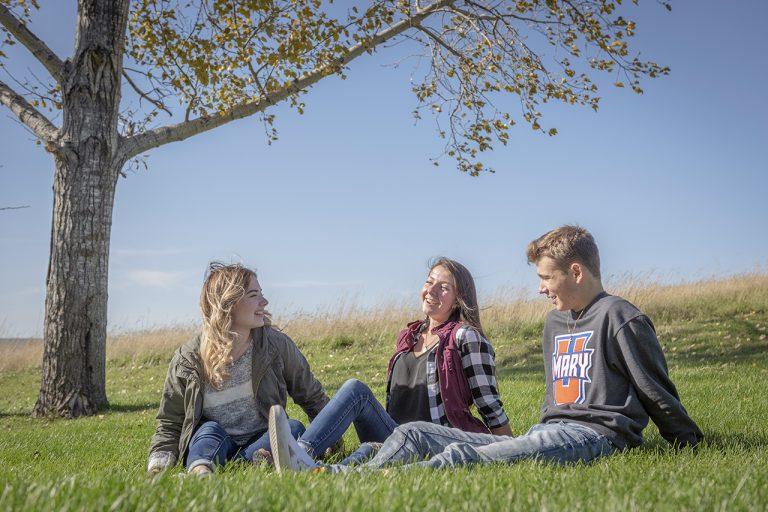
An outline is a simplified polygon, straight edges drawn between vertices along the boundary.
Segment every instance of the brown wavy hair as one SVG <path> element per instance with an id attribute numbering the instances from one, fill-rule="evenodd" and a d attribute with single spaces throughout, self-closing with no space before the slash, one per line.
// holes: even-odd
<path id="1" fill-rule="evenodd" d="M 441 266 L 448 270 L 454 278 L 456 289 L 458 311 L 460 320 L 472 326 L 485 338 L 485 335 L 481 324 L 479 307 L 474 279 L 468 269 L 456 261 L 445 257 L 437 257 L 430 262 L 429 269 L 430 274 L 436 267 Z"/>
<path id="2" fill-rule="evenodd" d="M 200 352 L 206 381 L 215 389 L 219 389 L 229 376 L 227 369 L 231 363 L 231 352 L 236 333 L 231 330 L 232 324 L 231 312 L 234 305 L 246 294 L 250 280 L 256 277 L 256 272 L 240 264 L 226 264 L 218 262 L 211 262 L 208 267 L 200 297 L 200 305 L 203 321 Z"/>

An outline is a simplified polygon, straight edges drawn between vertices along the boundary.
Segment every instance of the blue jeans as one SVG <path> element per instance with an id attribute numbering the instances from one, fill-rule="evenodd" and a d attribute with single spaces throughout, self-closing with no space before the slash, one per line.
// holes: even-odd
<path id="1" fill-rule="evenodd" d="M 313 420 L 299 439 L 299 444 L 314 458 L 321 456 L 342 437 L 350 424 L 354 424 L 358 436 L 362 444 L 369 441 L 382 442 L 393 432 L 398 425 L 388 414 L 384 408 L 377 400 L 367 385 L 356 379 L 347 380 L 329 402 Z M 357 459 L 358 455 L 353 454 L 350 458 Z"/>
<path id="2" fill-rule="evenodd" d="M 470 433 L 457 429 L 426 422 L 414 422 L 397 427 L 394 432 L 384 443 L 377 455 L 358 468 L 376 469 L 398 463 L 413 467 L 443 468 L 477 464 L 485 464 L 497 462 L 510 463 L 532 458 L 560 463 L 577 462 L 589 462 L 615 451 L 616 447 L 603 435 L 586 426 L 570 422 L 555 422 L 534 425 L 527 433 L 519 437 L 499 436 L 488 434 Z M 352 470 L 350 466 L 338 464 L 326 466 L 330 472 L 344 472 Z"/>
<path id="3" fill-rule="evenodd" d="M 271 453 L 268 431 L 265 429 L 256 433 L 252 438 L 242 444 L 236 444 L 223 428 L 217 423 L 213 421 L 206 421 L 201 423 L 191 438 L 186 461 L 187 472 L 200 465 L 207 465 L 212 471 L 215 465 L 222 466 L 228 461 L 241 459 L 251 461 L 255 452 L 260 449 L 265 449 Z M 298 438 L 305 430 L 303 424 L 297 420 L 290 419 L 289 423 L 293 437 Z"/>

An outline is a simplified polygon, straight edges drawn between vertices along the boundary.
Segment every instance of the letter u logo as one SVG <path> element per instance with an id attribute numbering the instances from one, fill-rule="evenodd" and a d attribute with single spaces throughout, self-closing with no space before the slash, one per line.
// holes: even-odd
<path id="1" fill-rule="evenodd" d="M 586 397 L 585 384 L 592 382 L 589 376 L 594 349 L 588 348 L 588 343 L 593 334 L 593 330 L 579 333 L 555 336 L 554 343 L 554 350 L 552 356 L 552 376 L 553 398 L 556 405 L 561 405 L 577 403 L 583 403 Z"/>

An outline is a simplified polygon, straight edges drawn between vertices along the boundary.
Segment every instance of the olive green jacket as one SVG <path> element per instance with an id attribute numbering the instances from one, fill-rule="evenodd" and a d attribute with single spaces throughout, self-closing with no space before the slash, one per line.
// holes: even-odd
<path id="1" fill-rule="evenodd" d="M 157 416 L 157 427 L 150 443 L 148 471 L 158 471 L 174 465 L 178 461 L 183 462 L 192 435 L 202 418 L 204 384 L 200 348 L 200 335 L 176 350 L 170 363 Z M 306 412 L 310 420 L 316 416 L 329 400 L 320 383 L 313 375 L 306 360 L 292 340 L 286 335 L 272 327 L 266 326 L 252 330 L 254 345 L 252 353 L 252 385 L 258 413 L 266 425 L 270 406 L 278 404 L 285 408 L 288 394 Z"/>

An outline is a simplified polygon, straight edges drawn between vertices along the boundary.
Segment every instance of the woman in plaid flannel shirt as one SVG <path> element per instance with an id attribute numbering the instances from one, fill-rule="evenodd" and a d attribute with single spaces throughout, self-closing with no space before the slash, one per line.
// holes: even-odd
<path id="1" fill-rule="evenodd" d="M 357 379 L 347 380 L 299 439 L 295 455 L 309 462 L 339 441 L 350 424 L 354 424 L 361 443 L 360 449 L 345 460 L 343 464 L 354 464 L 372 456 L 378 443 L 383 442 L 399 424 L 415 421 L 427 421 L 468 431 L 512 435 L 498 392 L 493 347 L 483 335 L 474 281 L 469 271 L 462 264 L 447 258 L 438 258 L 431 263 L 429 273 L 421 291 L 421 308 L 426 320 L 411 322 L 398 336 L 396 350 L 388 365 L 387 396 L 386 407 L 381 405 L 367 386 Z M 277 405 L 270 413 L 270 429 L 284 411 Z M 471 415 L 470 408 L 474 404 L 483 421 Z"/>

